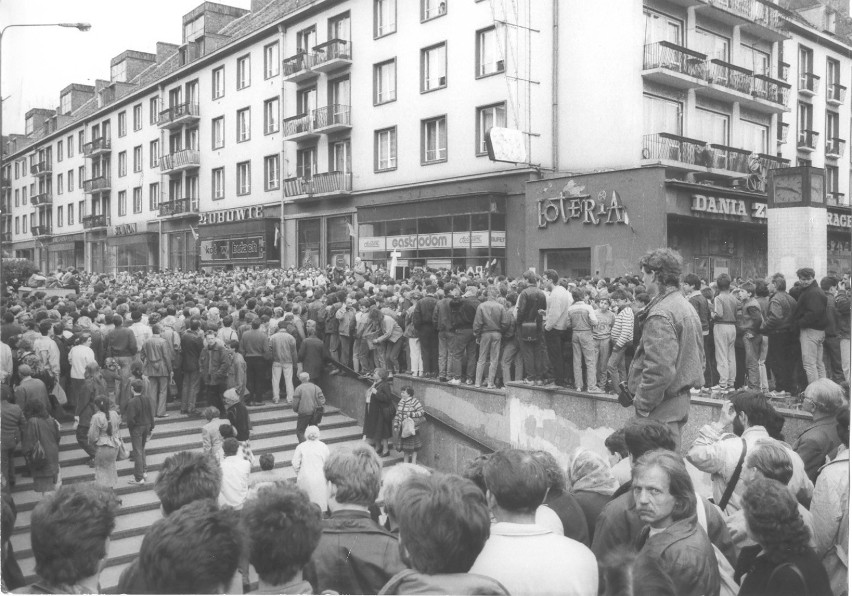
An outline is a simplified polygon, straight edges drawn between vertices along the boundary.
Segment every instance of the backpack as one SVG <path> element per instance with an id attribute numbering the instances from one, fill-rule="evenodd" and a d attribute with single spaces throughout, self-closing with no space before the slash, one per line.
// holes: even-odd
<path id="1" fill-rule="evenodd" d="M 740 587 L 734 579 L 735 571 L 733 567 L 716 545 L 711 542 L 717 562 L 720 579 L 720 596 L 737 596 Z M 698 523 L 707 533 L 708 527 L 707 515 L 704 502 L 700 496 L 696 495 L 697 500 L 696 514 L 698 519 Z"/>

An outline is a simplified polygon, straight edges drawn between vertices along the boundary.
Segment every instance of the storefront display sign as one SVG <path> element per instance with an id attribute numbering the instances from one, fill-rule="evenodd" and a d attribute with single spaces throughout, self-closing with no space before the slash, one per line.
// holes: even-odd
<path id="1" fill-rule="evenodd" d="M 358 241 L 358 248 L 360 253 L 381 252 L 399 250 L 435 250 L 453 248 L 489 248 L 489 242 L 492 247 L 504 249 L 506 241 L 506 231 L 484 231 L 459 232 L 453 233 L 415 234 L 385 237 L 360 237 Z"/>
<path id="2" fill-rule="evenodd" d="M 829 211 L 827 214 L 827 222 L 829 226 L 844 228 L 852 228 L 852 214 L 843 214 Z"/>
<path id="3" fill-rule="evenodd" d="M 692 196 L 691 211 L 701 213 L 708 213 L 734 216 L 742 219 L 750 216 L 751 220 L 766 220 L 767 216 L 766 211 L 767 207 L 766 203 L 754 201 L 749 205 L 744 199 L 717 197 L 709 195 L 693 194 Z"/>
<path id="4" fill-rule="evenodd" d="M 262 236 L 234 239 L 202 240 L 200 244 L 201 260 L 206 261 L 249 260 L 265 259 L 265 244 Z"/>
<path id="5" fill-rule="evenodd" d="M 112 229 L 113 235 L 118 236 L 129 235 L 136 234 L 138 230 L 137 223 L 130 223 L 126 224 L 115 225 Z"/>
<path id="6" fill-rule="evenodd" d="M 421 235 L 415 234 L 408 235 L 387 237 L 387 248 L 390 250 L 425 250 L 450 248 L 452 245 L 452 234 L 446 233 L 437 233 L 435 234 L 425 234 Z"/>
<path id="7" fill-rule="evenodd" d="M 585 224 L 597 225 L 601 223 L 608 224 L 629 224 L 629 218 L 625 207 L 617 191 L 600 191 L 594 197 L 590 194 L 585 192 L 585 186 L 577 185 L 573 180 L 569 180 L 557 198 L 538 199 L 538 228 L 545 228 L 550 224 L 560 220 L 566 224 L 571 220 L 578 220 Z"/>
<path id="8" fill-rule="evenodd" d="M 264 209 L 262 205 L 221 210 L 201 213 L 199 223 L 202 225 L 229 223 L 248 220 L 261 219 L 264 217 Z"/>
<path id="9" fill-rule="evenodd" d="M 506 231 L 493 231 L 490 233 L 491 241 L 491 246 L 494 248 L 505 248 L 506 244 Z"/>

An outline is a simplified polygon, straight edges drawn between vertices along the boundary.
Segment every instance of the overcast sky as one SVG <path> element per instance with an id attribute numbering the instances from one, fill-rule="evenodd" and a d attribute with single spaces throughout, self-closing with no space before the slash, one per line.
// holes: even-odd
<path id="1" fill-rule="evenodd" d="M 0 0 L 0 26 L 30 23 L 89 22 L 93 27 L 86 33 L 70 28 L 12 28 L 5 32 L 2 41 L 2 60 L 3 134 L 24 133 L 24 113 L 35 107 L 53 109 L 58 107 L 60 90 L 72 83 L 93 85 L 96 79 L 110 80 L 110 59 L 128 49 L 154 53 L 156 41 L 180 44 L 181 40 L 182 16 L 201 4 L 203 0 Z M 219 3 L 249 9 L 251 0 L 221 0 Z"/>

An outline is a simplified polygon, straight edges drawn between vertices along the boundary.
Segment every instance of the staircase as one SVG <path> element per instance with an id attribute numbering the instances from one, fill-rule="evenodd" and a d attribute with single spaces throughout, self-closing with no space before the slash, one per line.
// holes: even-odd
<path id="1" fill-rule="evenodd" d="M 160 505 L 153 488 L 158 473 L 165 459 L 175 453 L 186 450 L 201 450 L 201 427 L 207 421 L 203 418 L 189 418 L 177 413 L 178 403 L 169 405 L 170 418 L 157 420 L 153 435 L 146 447 L 148 482 L 142 486 L 126 484 L 132 476 L 133 462 L 126 460 L 117 463 L 119 481 L 115 491 L 122 502 L 111 539 L 108 560 L 100 576 L 101 590 L 114 593 L 122 570 L 138 556 L 145 533 L 152 524 L 161 518 Z M 296 414 L 283 402 L 276 405 L 270 403 L 249 409 L 253 427 L 251 445 L 255 457 L 268 452 L 275 456 L 275 468 L 284 468 L 284 478 L 296 477 L 290 463 L 296 447 Z M 16 459 L 17 486 L 12 493 L 18 512 L 12 543 L 17 560 L 28 583 L 35 580 L 35 563 L 30 546 L 30 516 L 41 495 L 34 492 L 31 478 L 22 476 L 25 461 L 20 455 Z M 77 444 L 72 423 L 62 423 L 59 458 L 63 485 L 94 480 L 94 470 L 87 465 L 88 457 Z M 357 444 L 363 435 L 356 421 L 327 404 L 321 427 L 321 440 L 333 448 L 345 444 Z M 383 459 L 385 467 L 402 460 L 401 453 Z M 129 451 L 129 439 L 126 429 L 121 429 Z"/>

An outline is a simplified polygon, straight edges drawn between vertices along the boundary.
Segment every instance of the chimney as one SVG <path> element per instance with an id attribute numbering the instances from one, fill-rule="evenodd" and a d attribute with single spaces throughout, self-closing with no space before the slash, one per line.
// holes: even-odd
<path id="1" fill-rule="evenodd" d="M 85 103 L 93 98 L 95 94 L 95 87 L 90 85 L 76 84 L 72 83 L 62 90 L 60 94 L 60 105 L 59 114 L 69 114 L 75 111 Z"/>

